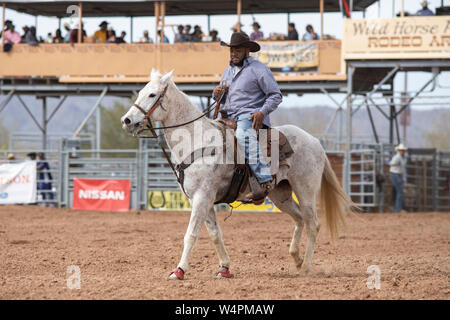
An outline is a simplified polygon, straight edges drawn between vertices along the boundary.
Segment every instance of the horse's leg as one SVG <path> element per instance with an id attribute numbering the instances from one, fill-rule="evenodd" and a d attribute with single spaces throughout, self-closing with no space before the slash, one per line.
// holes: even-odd
<path id="1" fill-rule="evenodd" d="M 178 265 L 178 268 L 171 273 L 169 277 L 171 279 L 184 279 L 184 273 L 188 270 L 189 266 L 189 256 L 197 240 L 199 233 L 208 213 L 208 209 L 213 202 L 209 203 L 208 197 L 204 197 L 198 193 L 194 195 L 192 203 L 192 210 L 188 228 L 184 238 L 184 246 L 182 256 Z"/>
<path id="2" fill-rule="evenodd" d="M 205 221 L 205 224 L 211 239 L 215 245 L 216 251 L 219 257 L 219 270 L 217 276 L 221 278 L 224 277 L 230 277 L 231 275 L 229 271 L 230 259 L 224 244 L 221 230 L 217 222 L 216 217 L 216 213 L 213 206 L 211 207 Z"/>
<path id="3" fill-rule="evenodd" d="M 292 240 L 290 245 L 289 252 L 293 258 L 297 268 L 300 268 L 302 264 L 302 261 L 299 254 L 299 250 L 301 237 L 304 224 L 299 206 L 292 197 L 292 189 L 287 181 L 283 181 L 270 193 L 269 197 L 280 210 L 290 215 L 293 219 L 295 223 L 295 227 Z"/>
<path id="4" fill-rule="evenodd" d="M 320 187 L 320 179 L 314 187 L 306 184 L 301 180 L 296 180 L 293 184 L 293 188 L 296 195 L 299 200 L 299 205 L 302 217 L 306 225 L 307 243 L 303 263 L 300 269 L 300 273 L 306 274 L 309 272 L 311 265 L 314 252 L 316 239 L 320 228 L 320 223 L 317 216 L 316 203 L 316 196 Z"/>

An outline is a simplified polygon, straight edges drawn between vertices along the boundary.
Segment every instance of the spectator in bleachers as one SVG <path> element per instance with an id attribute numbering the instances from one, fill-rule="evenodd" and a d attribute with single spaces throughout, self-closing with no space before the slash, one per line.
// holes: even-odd
<path id="1" fill-rule="evenodd" d="M 186 41 L 186 36 L 183 31 L 184 31 L 184 27 L 183 25 L 179 25 L 178 28 L 178 32 L 175 36 L 174 42 L 181 43 Z"/>
<path id="2" fill-rule="evenodd" d="M 33 25 L 32 27 L 30 27 L 25 37 L 25 41 L 27 44 L 35 46 L 38 45 L 39 41 L 36 34 L 36 29 Z"/>
<path id="3" fill-rule="evenodd" d="M 37 155 L 37 159 L 38 183 L 38 190 L 41 190 L 42 199 L 45 200 L 48 198 L 49 200 L 53 200 L 52 185 L 51 180 L 52 182 L 52 176 L 50 172 L 50 167 L 47 161 L 45 161 L 45 156 L 42 152 Z"/>
<path id="4" fill-rule="evenodd" d="M 53 43 L 64 43 L 64 38 L 62 37 L 61 30 L 59 29 L 57 29 L 55 33 L 55 36 L 53 38 Z"/>
<path id="5" fill-rule="evenodd" d="M 116 35 L 115 31 L 111 28 L 108 29 L 108 34 L 107 43 L 116 43 Z"/>
<path id="6" fill-rule="evenodd" d="M 239 30 L 238 31 L 239 27 L 242 32 L 242 27 L 243 25 L 239 22 L 237 22 L 234 26 L 232 26 L 231 30 L 234 32 L 238 32 Z"/>
<path id="7" fill-rule="evenodd" d="M 93 42 L 98 43 L 106 43 L 107 39 L 107 30 L 108 22 L 106 21 L 102 21 L 99 26 L 101 28 L 95 32 L 93 38 Z"/>
<path id="8" fill-rule="evenodd" d="M 150 36 L 149 38 L 149 34 L 148 31 L 144 31 L 143 33 L 143 37 L 139 39 L 139 43 L 153 43 L 153 40 Z"/>
<path id="9" fill-rule="evenodd" d="M 125 39 L 126 33 L 125 31 L 122 31 L 120 37 L 116 37 L 116 41 L 114 42 L 119 43 L 126 43 Z"/>
<path id="10" fill-rule="evenodd" d="M 3 33 L 5 47 L 2 50 L 7 51 L 11 50 L 13 44 L 16 44 L 21 42 L 21 38 L 20 34 L 16 31 L 15 32 L 15 27 L 13 24 L 9 24 Z"/>
<path id="11" fill-rule="evenodd" d="M 319 35 L 315 32 L 311 24 L 306 26 L 306 31 L 302 38 L 303 41 L 318 40 L 320 39 Z"/>
<path id="12" fill-rule="evenodd" d="M 406 164 L 405 153 L 407 149 L 403 144 L 399 144 L 395 149 L 396 153 L 390 162 L 390 175 L 391 181 L 395 190 L 394 212 L 405 212 L 404 208 L 403 193 L 403 186 L 406 181 Z"/>
<path id="13" fill-rule="evenodd" d="M 221 41 L 221 40 L 218 36 L 218 31 L 214 29 L 212 29 L 209 34 L 210 36 L 210 41 L 215 42 Z"/>
<path id="14" fill-rule="evenodd" d="M 185 41 L 188 42 L 192 42 L 193 40 L 193 38 L 191 34 L 190 35 L 191 25 L 190 26 L 189 24 L 185 26 Z"/>
<path id="15" fill-rule="evenodd" d="M 162 30 L 159 30 L 158 33 L 160 42 L 169 43 L 170 43 L 168 38 L 167 38 L 165 34 L 164 35 L 163 41 L 161 41 Z"/>
<path id="16" fill-rule="evenodd" d="M 258 22 L 254 22 L 252 25 L 253 29 L 253 31 L 250 35 L 250 40 L 254 41 L 257 40 L 261 39 L 265 36 L 264 35 L 262 31 L 260 31 L 261 27 Z"/>
<path id="17" fill-rule="evenodd" d="M 71 30 L 69 38 L 69 41 L 71 44 L 79 42 L 78 41 L 78 33 L 79 27 L 76 28 Z M 84 41 L 84 39 L 87 35 L 86 34 L 86 32 L 83 27 L 84 25 L 85 24 L 81 23 L 81 31 L 82 29 L 81 36 L 81 43 L 85 42 Z"/>
<path id="18" fill-rule="evenodd" d="M 417 15 L 420 16 L 434 16 L 434 14 L 428 7 L 428 1 L 422 1 L 421 5 L 422 7 L 422 9 L 417 12 Z"/>
<path id="19" fill-rule="evenodd" d="M 70 35 L 71 31 L 70 24 L 65 22 L 64 27 L 66 34 L 64 36 L 64 42 L 69 42 L 70 38 Z"/>
<path id="20" fill-rule="evenodd" d="M 193 42 L 200 42 L 202 41 L 203 33 L 201 30 L 200 26 L 196 25 L 194 27 L 194 33 L 193 31 L 192 36 Z"/>
<path id="21" fill-rule="evenodd" d="M 21 43 L 25 43 L 26 42 L 25 39 L 27 32 L 28 34 L 29 28 L 29 27 L 25 25 L 22 29 L 23 29 L 23 35 L 21 37 Z"/>
<path id="22" fill-rule="evenodd" d="M 299 40 L 298 32 L 297 31 L 294 23 L 289 23 L 288 28 L 288 33 L 286 41 L 287 40 Z"/>
<path id="23" fill-rule="evenodd" d="M 45 43 L 53 43 L 53 37 L 51 33 L 49 32 L 47 35 L 46 40 L 45 38 Z"/>

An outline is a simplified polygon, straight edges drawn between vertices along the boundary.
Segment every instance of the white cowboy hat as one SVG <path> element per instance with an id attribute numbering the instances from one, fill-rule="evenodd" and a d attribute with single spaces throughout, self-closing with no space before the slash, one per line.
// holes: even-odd
<path id="1" fill-rule="evenodd" d="M 397 151 L 403 150 L 405 151 L 407 150 L 407 146 L 406 148 L 401 142 L 395 149 Z"/>

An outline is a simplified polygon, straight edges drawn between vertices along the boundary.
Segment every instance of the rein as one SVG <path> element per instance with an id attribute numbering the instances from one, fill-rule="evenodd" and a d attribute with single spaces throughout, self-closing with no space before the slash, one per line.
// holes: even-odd
<path id="1" fill-rule="evenodd" d="M 157 138 L 159 137 L 156 133 L 155 129 L 152 124 L 150 116 L 156 109 L 159 105 L 163 110 L 167 110 L 162 106 L 162 101 L 165 96 L 168 86 L 167 84 L 162 93 L 158 98 L 154 105 L 150 109 L 147 113 L 142 107 L 135 103 L 132 105 L 144 114 L 144 122 L 146 127 L 139 131 L 136 136 L 139 138 Z M 183 193 L 189 198 L 184 188 L 184 173 L 178 173 L 165 148 L 162 142 L 158 140 L 158 144 L 160 147 L 166 160 L 171 168 L 178 182 L 181 186 Z M 181 127 L 196 121 L 205 116 L 209 113 L 217 102 L 222 100 L 224 93 L 219 97 L 219 99 L 208 106 L 207 110 L 198 117 L 189 121 L 180 124 L 169 126 L 161 127 L 156 128 L 158 129 L 167 129 Z M 139 134 L 145 130 L 149 130 L 152 134 L 152 136 L 144 136 Z M 216 106 L 219 107 L 220 103 Z"/>

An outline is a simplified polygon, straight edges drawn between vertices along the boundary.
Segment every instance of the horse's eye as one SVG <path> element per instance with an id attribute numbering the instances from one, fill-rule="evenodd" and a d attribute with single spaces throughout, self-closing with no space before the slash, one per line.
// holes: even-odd
<path id="1" fill-rule="evenodd" d="M 149 95 L 150 98 L 157 96 L 156 95 L 152 93 L 152 94 Z"/>

